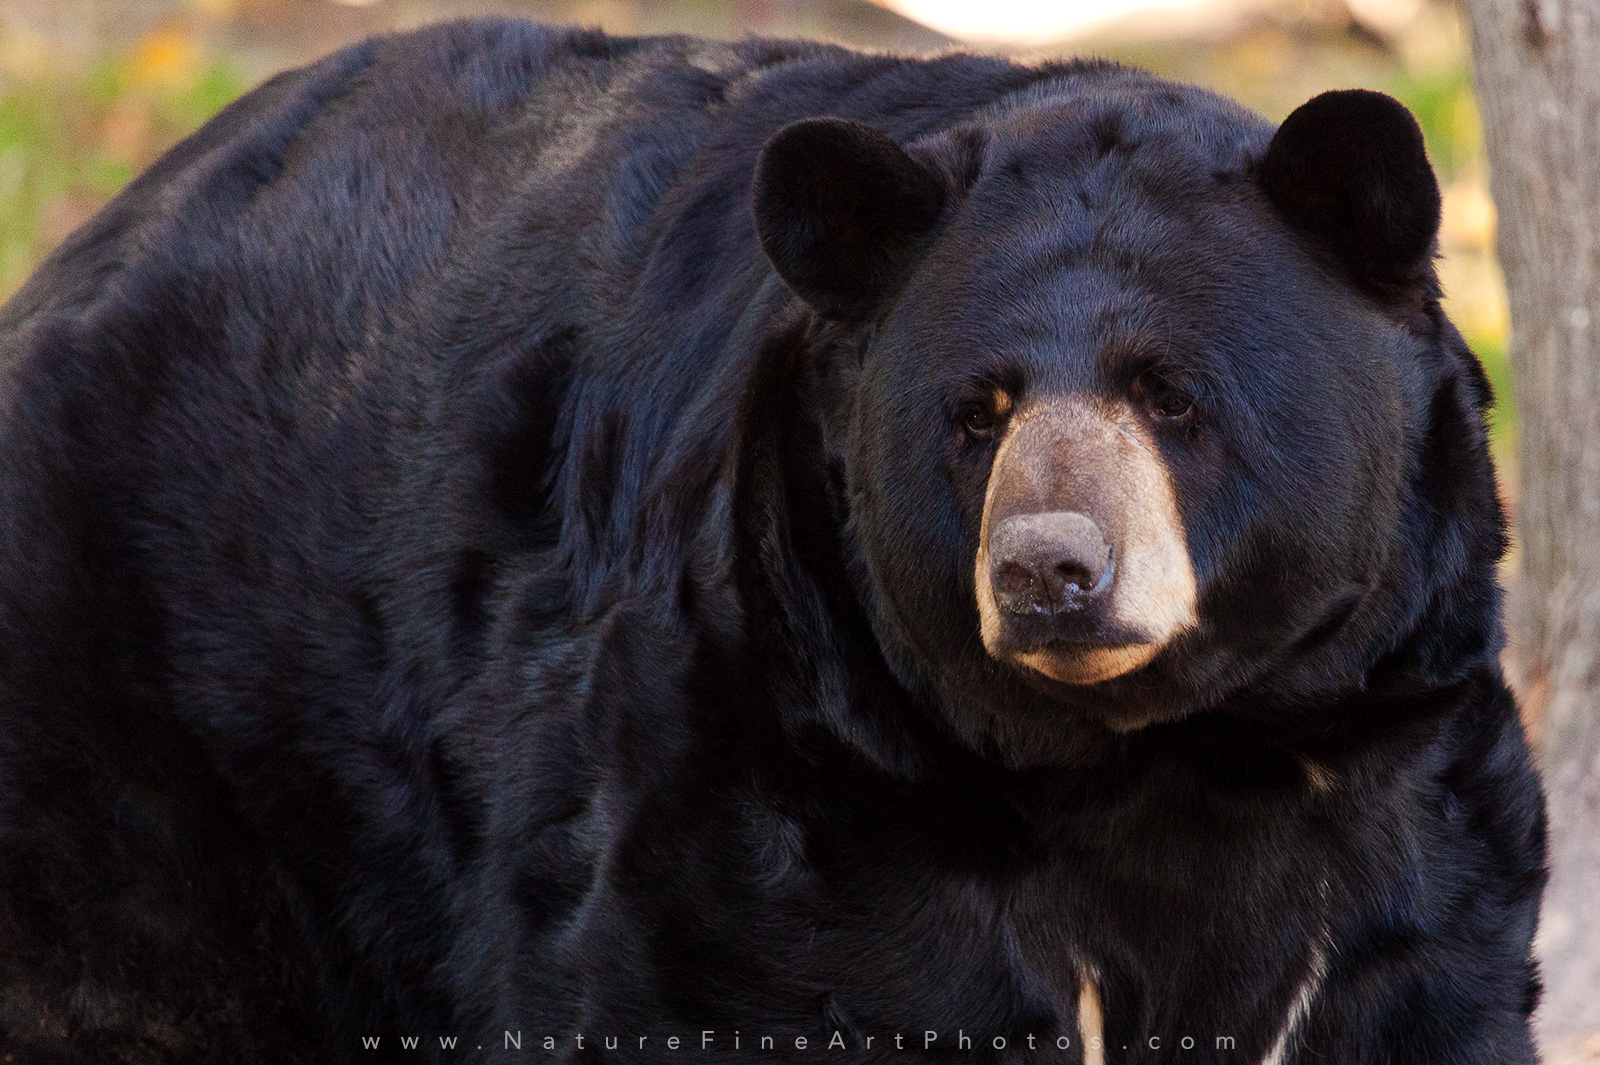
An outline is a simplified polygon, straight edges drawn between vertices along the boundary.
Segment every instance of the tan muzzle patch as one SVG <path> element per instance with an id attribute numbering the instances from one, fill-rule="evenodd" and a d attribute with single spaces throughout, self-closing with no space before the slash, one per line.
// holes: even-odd
<path id="1" fill-rule="evenodd" d="M 981 636 L 988 654 L 1069 684 L 1094 684 L 1141 668 L 1197 619 L 1197 586 L 1170 473 L 1141 415 L 1129 405 L 1075 395 L 1044 400 L 1017 410 L 996 452 L 986 492 L 975 573 Z M 1045 604 L 1026 610 L 997 585 L 995 561 L 1004 573 L 1007 560 L 991 558 L 991 534 L 1000 523 L 1028 515 L 1088 517 L 1110 546 L 1110 569 L 1101 586 L 1078 597 L 1076 584 L 1064 605 Z"/>

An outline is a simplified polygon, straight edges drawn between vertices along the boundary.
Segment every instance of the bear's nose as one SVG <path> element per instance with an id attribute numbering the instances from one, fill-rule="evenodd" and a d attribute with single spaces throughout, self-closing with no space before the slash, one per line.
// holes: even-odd
<path id="1" fill-rule="evenodd" d="M 1013 614 L 1055 614 L 1076 611 L 1092 603 L 1109 584 L 1112 569 L 1110 548 L 1095 521 L 1079 512 L 1056 511 L 1009 516 L 997 525 L 990 533 L 990 579 L 998 607 Z"/>

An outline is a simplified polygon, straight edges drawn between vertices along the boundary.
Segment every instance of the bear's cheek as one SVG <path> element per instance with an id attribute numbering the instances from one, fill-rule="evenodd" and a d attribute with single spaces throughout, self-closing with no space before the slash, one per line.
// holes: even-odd
<path id="1" fill-rule="evenodd" d="M 1071 685 L 1093 684 L 1139 669 L 1197 620 L 1198 590 L 1171 473 L 1143 418 L 1128 405 L 1073 395 L 1039 400 L 1016 415 L 997 449 L 986 490 L 974 575 L 982 643 L 992 657 Z"/>
<path id="2" fill-rule="evenodd" d="M 968 512 L 965 501 L 969 494 L 981 500 L 986 469 L 963 470 L 937 458 L 946 445 L 944 435 L 934 429 L 913 385 L 895 381 L 875 389 L 858 414 L 860 423 L 849 444 L 846 480 L 852 485 L 850 530 L 861 580 L 881 626 L 879 635 L 936 672 L 971 642 L 967 606 L 970 601 L 971 531 L 981 518 L 978 506 Z"/>

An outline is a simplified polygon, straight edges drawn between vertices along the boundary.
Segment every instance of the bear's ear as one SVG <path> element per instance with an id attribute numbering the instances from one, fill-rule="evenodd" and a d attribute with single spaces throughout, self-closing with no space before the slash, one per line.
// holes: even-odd
<path id="1" fill-rule="evenodd" d="M 767 142 L 757 164 L 753 195 L 756 232 L 763 250 L 790 288 L 825 317 L 856 321 L 870 317 L 896 292 L 916 263 L 942 211 L 948 191 L 943 174 L 932 165 L 919 161 L 885 134 L 859 123 L 833 118 L 807 119 L 782 128 Z"/>
<path id="2" fill-rule="evenodd" d="M 1387 286 L 1410 285 L 1422 279 L 1432 253 L 1441 217 L 1441 197 L 1435 176 L 1426 156 L 1422 132 L 1410 111 L 1388 95 L 1363 90 L 1326 91 L 1296 109 L 1279 127 L 1260 165 L 1260 181 L 1267 195 L 1292 225 L 1323 240 L 1363 279 Z"/>

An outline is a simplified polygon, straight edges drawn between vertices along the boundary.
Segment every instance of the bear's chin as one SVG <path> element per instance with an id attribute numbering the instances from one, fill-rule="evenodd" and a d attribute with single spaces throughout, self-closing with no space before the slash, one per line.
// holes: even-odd
<path id="1" fill-rule="evenodd" d="M 1011 656 L 1014 663 L 1056 681 L 1077 686 L 1093 685 L 1129 673 L 1147 664 L 1160 652 L 1162 644 L 1143 643 L 1087 649 L 1052 647 Z"/>

